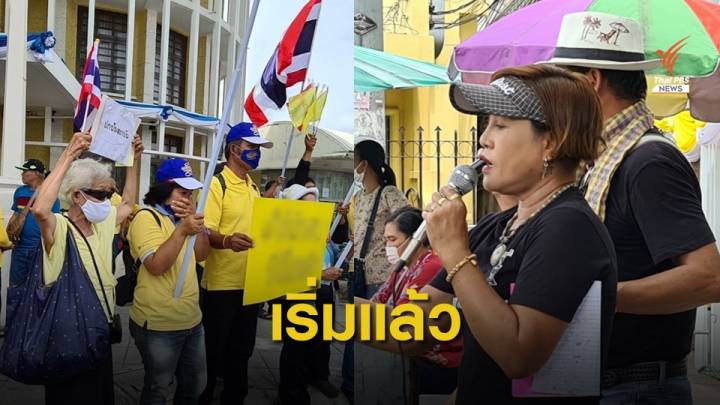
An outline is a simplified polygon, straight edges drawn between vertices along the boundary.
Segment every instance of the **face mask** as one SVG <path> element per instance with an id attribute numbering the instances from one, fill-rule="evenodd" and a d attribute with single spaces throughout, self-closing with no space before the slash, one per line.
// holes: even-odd
<path id="1" fill-rule="evenodd" d="M 256 149 L 243 150 L 239 156 L 240 159 L 249 166 L 253 170 L 257 168 L 259 164 L 261 156 L 261 152 L 259 148 Z"/>
<path id="2" fill-rule="evenodd" d="M 400 256 L 399 247 L 401 247 L 407 243 L 409 239 L 407 239 L 397 247 L 395 246 L 386 246 L 386 255 L 389 263 L 393 265 L 395 265 L 400 260 Z"/>
<path id="3" fill-rule="evenodd" d="M 354 181 L 357 186 L 362 187 L 362 185 L 364 177 L 365 172 L 361 173 L 358 172 L 356 167 L 354 170 Z"/>
<path id="4" fill-rule="evenodd" d="M 395 265 L 400 259 L 399 253 L 397 247 L 391 246 L 386 246 L 385 248 L 388 261 L 390 264 Z"/>
<path id="5" fill-rule="evenodd" d="M 105 199 L 104 201 L 100 202 L 95 202 L 90 200 L 85 194 L 81 192 L 82 195 L 86 198 L 86 202 L 80 207 L 86 218 L 90 222 L 95 224 L 102 222 L 109 216 L 111 209 L 111 203 L 109 199 Z"/>
<path id="6" fill-rule="evenodd" d="M 174 211 L 173 210 L 171 205 L 169 204 L 167 204 L 162 207 L 168 214 L 169 214 L 174 217 L 175 215 Z"/>

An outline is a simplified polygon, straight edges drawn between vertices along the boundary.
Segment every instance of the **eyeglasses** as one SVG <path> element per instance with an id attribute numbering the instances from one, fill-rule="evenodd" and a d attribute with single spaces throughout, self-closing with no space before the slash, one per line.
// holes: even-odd
<path id="1" fill-rule="evenodd" d="M 103 201 L 103 200 L 111 198 L 112 196 L 115 192 L 114 190 L 103 190 L 85 189 L 81 189 L 81 192 L 98 200 Z"/>

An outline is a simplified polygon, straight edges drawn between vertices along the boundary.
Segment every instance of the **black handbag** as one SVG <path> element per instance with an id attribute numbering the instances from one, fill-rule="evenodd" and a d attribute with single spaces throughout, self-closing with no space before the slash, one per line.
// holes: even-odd
<path id="1" fill-rule="evenodd" d="M 104 286 L 103 285 L 101 276 L 91 247 L 87 239 L 77 225 L 69 218 L 65 217 L 68 221 L 78 232 L 86 244 L 90 253 L 99 283 L 100 283 L 101 289 L 105 304 L 109 314 L 113 314 L 107 298 Z M 122 323 L 119 314 L 114 314 L 111 321 L 109 321 L 110 335 L 110 344 L 120 343 L 122 340 Z"/>
<path id="2" fill-rule="evenodd" d="M 369 220 L 361 249 L 358 256 L 353 260 L 354 266 L 354 270 L 352 280 L 351 296 L 356 296 L 368 299 L 367 294 L 367 285 L 365 273 L 365 260 L 374 229 L 375 221 L 380 201 L 384 186 L 381 186 L 375 199 Z"/>

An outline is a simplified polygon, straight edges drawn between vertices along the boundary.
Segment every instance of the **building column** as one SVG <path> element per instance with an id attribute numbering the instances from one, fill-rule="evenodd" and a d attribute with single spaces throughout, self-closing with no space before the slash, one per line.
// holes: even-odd
<path id="1" fill-rule="evenodd" d="M 7 34 L 8 38 L 8 51 L 5 66 L 5 86 L 3 120 L 3 132 L 0 159 L 0 176 L 16 179 L 20 176 L 16 167 L 23 163 L 25 152 L 26 98 L 27 70 L 27 47 L 26 42 L 27 32 L 28 0 L 6 1 L 8 16 Z"/>
<path id="2" fill-rule="evenodd" d="M 129 0 L 128 3 L 127 26 L 127 32 L 126 36 L 127 40 L 126 45 L 126 66 L 125 89 L 125 94 L 124 96 L 125 100 L 131 100 L 132 96 L 133 70 L 133 62 L 134 50 L 133 52 L 134 38 L 135 12 L 135 0 Z"/>
<path id="3" fill-rule="evenodd" d="M 154 99 L 154 73 L 155 65 L 156 45 L 157 25 L 158 11 L 149 7 L 147 10 L 146 23 L 146 35 L 144 47 L 145 51 L 143 94 L 142 95 L 142 101 L 146 103 L 153 103 Z"/>
<path id="4" fill-rule="evenodd" d="M 14 168 L 23 163 L 25 152 L 26 95 L 27 67 L 26 63 L 27 52 L 26 45 L 28 6 L 28 0 L 6 0 L 5 30 L 7 34 L 8 52 L 5 67 L 5 85 L 2 142 L 0 152 L 0 203 L 3 209 L 5 220 L 9 219 L 13 192 L 20 183 L 20 171 Z M 7 296 L 7 287 L 9 283 L 10 255 L 6 253 L 3 257 L 5 263 L 0 263 L 5 271 L 0 272 L 2 279 L 2 286 L 0 299 L 4 301 Z M 5 324 L 5 313 L 7 305 L 3 304 L 0 313 L 0 326 Z M 5 226 L 4 222 L 0 226 Z"/>
<path id="5" fill-rule="evenodd" d="M 186 80 L 186 104 L 185 108 L 190 111 L 197 112 L 196 103 L 196 91 L 198 63 L 199 31 L 199 14 L 198 9 L 199 5 L 195 4 L 193 7 L 191 18 L 188 56 L 189 64 L 188 74 Z"/>
<path id="6" fill-rule="evenodd" d="M 86 45 L 86 54 L 88 53 L 94 41 L 94 36 L 95 6 L 95 0 L 88 0 L 88 28 L 86 40 L 87 40 Z"/>
<path id="7" fill-rule="evenodd" d="M 212 33 L 210 59 L 211 59 L 210 68 L 210 74 L 208 98 L 208 104 L 209 108 L 208 113 L 212 116 L 219 117 L 220 113 L 218 109 L 218 104 L 220 64 L 220 55 L 222 32 L 221 1 L 215 5 L 215 18 Z"/>
<path id="8" fill-rule="evenodd" d="M 47 31 L 53 31 L 54 33 L 55 20 L 56 4 L 55 0 L 48 0 L 47 11 Z"/>
<path id="9" fill-rule="evenodd" d="M 235 65 L 237 46 L 238 27 L 240 18 L 240 8 L 241 0 L 227 0 L 231 1 L 230 8 L 231 11 L 228 16 L 228 24 L 233 28 L 227 44 L 226 58 L 225 65 L 226 69 L 225 80 L 225 88 L 223 94 L 223 109 L 228 101 L 227 96 L 229 93 L 229 86 Z M 230 109 L 230 113 L 228 122 L 231 125 L 237 124 L 235 103 L 234 102 Z M 218 111 L 218 116 L 220 119 L 223 111 Z"/>
<path id="10" fill-rule="evenodd" d="M 158 104 L 165 104 L 167 100 L 167 73 L 169 45 L 170 20 L 171 8 L 171 0 L 163 0 L 161 33 L 160 66 L 159 101 L 158 99 Z M 164 147 L 165 123 L 161 122 L 158 128 L 157 139 L 157 151 L 163 152 Z"/>
<path id="11" fill-rule="evenodd" d="M 151 172 L 151 155 L 147 153 L 143 153 L 141 156 L 141 161 L 139 175 L 139 193 L 138 195 L 140 199 L 148 192 L 152 175 Z M 149 126 L 142 124 L 140 128 L 142 141 L 148 150 L 152 142 L 152 134 Z"/>
<path id="12" fill-rule="evenodd" d="M 65 51 L 66 35 L 67 7 L 67 0 L 49 0 L 49 4 L 52 1 L 55 5 L 54 19 L 52 31 L 57 40 L 54 48 L 53 49 L 60 58 L 66 59 Z M 50 22 L 48 22 L 48 30 L 50 30 Z"/>
<path id="13" fill-rule="evenodd" d="M 147 8 L 146 25 L 146 35 L 144 47 L 145 51 L 144 74 L 142 101 L 146 103 L 153 103 L 154 99 L 154 77 L 156 46 L 156 40 L 158 16 L 158 10 L 151 8 Z M 141 157 L 140 173 L 139 180 L 139 196 L 144 196 L 149 191 L 151 175 L 151 154 L 144 153 Z M 152 136 L 150 127 L 146 125 L 141 125 L 140 129 L 143 144 L 147 150 L 151 150 L 152 140 Z"/>

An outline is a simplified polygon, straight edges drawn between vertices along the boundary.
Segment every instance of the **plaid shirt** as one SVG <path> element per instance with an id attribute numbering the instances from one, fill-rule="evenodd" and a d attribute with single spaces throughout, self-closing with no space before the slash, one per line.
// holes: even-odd
<path id="1" fill-rule="evenodd" d="M 609 118 L 606 124 L 602 135 L 608 146 L 596 161 L 588 178 L 588 185 L 585 196 L 590 206 L 603 222 L 605 218 L 605 206 L 612 177 L 626 155 L 646 132 L 653 127 L 653 115 L 646 105 L 644 100 L 638 102 Z"/>

